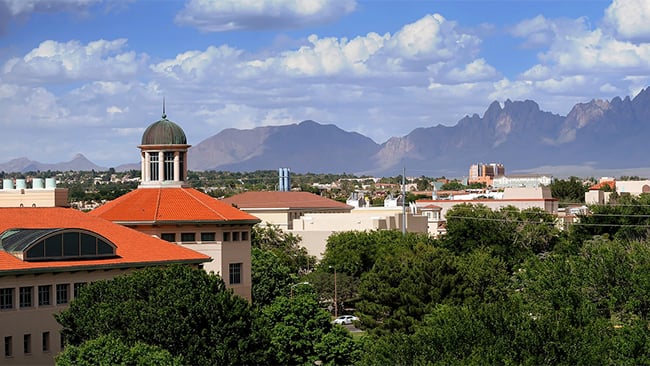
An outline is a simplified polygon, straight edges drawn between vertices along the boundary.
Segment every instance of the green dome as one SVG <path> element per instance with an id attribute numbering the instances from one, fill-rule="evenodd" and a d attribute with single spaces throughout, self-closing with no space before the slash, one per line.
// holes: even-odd
<path id="1" fill-rule="evenodd" d="M 145 131 L 142 137 L 142 141 L 141 145 L 186 145 L 187 141 L 186 136 L 182 128 L 172 121 L 167 120 L 166 115 L 163 114 L 162 119 L 150 125 Z"/>

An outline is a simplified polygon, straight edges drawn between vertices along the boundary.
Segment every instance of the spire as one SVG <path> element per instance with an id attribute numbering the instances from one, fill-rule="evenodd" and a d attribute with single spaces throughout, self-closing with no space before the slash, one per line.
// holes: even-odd
<path id="1" fill-rule="evenodd" d="M 165 98 L 163 95 L 162 115 L 162 119 L 166 119 L 167 115 L 166 117 L 165 108 Z"/>

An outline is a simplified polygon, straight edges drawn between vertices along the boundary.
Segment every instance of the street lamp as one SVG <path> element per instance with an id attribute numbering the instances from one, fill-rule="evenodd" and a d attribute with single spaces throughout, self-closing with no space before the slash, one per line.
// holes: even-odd
<path id="1" fill-rule="evenodd" d="M 290 297 L 292 300 L 293 296 L 293 288 L 300 285 L 308 285 L 311 283 L 304 281 L 306 282 L 302 282 L 294 284 L 290 286 Z"/>
<path id="2" fill-rule="evenodd" d="M 334 270 L 334 303 L 335 317 L 338 317 L 338 313 L 337 294 L 337 272 L 335 267 L 330 266 L 328 267 Z"/>

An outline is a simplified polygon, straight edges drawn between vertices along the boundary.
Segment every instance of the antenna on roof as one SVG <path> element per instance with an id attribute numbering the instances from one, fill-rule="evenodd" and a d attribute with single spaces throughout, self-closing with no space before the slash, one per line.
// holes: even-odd
<path id="1" fill-rule="evenodd" d="M 165 119 L 166 119 L 165 106 L 165 98 L 163 95 L 163 103 L 162 108 L 163 106 L 162 111 L 163 109 L 162 118 Z"/>

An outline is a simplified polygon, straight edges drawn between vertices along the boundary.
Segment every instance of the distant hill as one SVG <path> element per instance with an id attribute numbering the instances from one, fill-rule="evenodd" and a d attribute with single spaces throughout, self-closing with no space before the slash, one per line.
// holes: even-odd
<path id="1" fill-rule="evenodd" d="M 0 163 L 0 171 L 9 172 L 47 171 L 89 171 L 93 170 L 100 171 L 104 171 L 108 168 L 98 166 L 90 161 L 82 154 L 78 153 L 70 161 L 48 164 L 31 160 L 25 157 L 13 159 L 5 163 Z"/>
<path id="2" fill-rule="evenodd" d="M 640 169 L 650 173 L 650 166 L 645 148 L 650 131 L 650 87 L 633 97 L 614 98 L 610 101 L 597 100 L 576 104 L 566 117 L 541 110 L 533 100 L 493 102 L 481 116 L 476 114 L 462 118 L 455 126 L 420 127 L 401 137 L 392 137 L 381 145 L 358 133 L 345 131 L 331 124 L 324 125 L 310 120 L 290 125 L 261 127 L 250 129 L 226 129 L 194 145 L 189 152 L 189 169 L 236 171 L 271 170 L 286 166 L 299 173 L 345 173 L 393 176 L 400 174 L 405 167 L 408 175 L 466 177 L 469 166 L 474 163 L 500 162 L 506 166 L 506 173 L 523 172 L 574 174 L 578 175 L 598 171 L 620 172 L 626 169 Z M 90 162 L 79 153 L 70 163 L 42 164 L 22 157 L 0 165 L 0 171 L 55 170 L 99 170 L 104 169 Z M 139 169 L 139 162 L 120 165 L 116 170 Z"/>
<path id="3" fill-rule="evenodd" d="M 356 172 L 371 169 L 369 165 L 380 146 L 369 138 L 357 133 L 344 131 L 333 125 L 323 125 L 309 120 L 296 124 L 280 126 L 261 127 L 247 130 L 227 129 L 201 142 L 189 150 L 188 165 L 190 170 L 207 170 L 244 171 L 267 170 L 288 167 L 297 172 L 327 173 L 332 172 Z"/>

